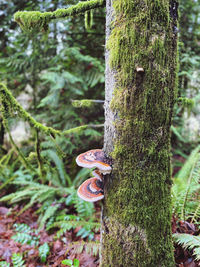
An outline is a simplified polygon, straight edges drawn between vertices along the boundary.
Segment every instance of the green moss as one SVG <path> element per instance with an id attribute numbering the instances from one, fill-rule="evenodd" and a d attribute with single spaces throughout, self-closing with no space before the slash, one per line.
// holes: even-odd
<path id="1" fill-rule="evenodd" d="M 92 28 L 93 24 L 93 10 L 89 10 L 91 11 L 86 11 L 85 14 L 85 19 L 84 17 L 85 25 L 86 30 L 90 30 Z"/>
<path id="2" fill-rule="evenodd" d="M 87 107 L 88 108 L 92 107 L 94 105 L 94 101 L 93 100 L 85 99 L 83 100 L 74 100 L 72 103 L 73 106 L 77 108 Z"/>
<path id="3" fill-rule="evenodd" d="M 176 97 L 177 43 L 177 37 L 173 32 L 174 21 L 169 16 L 169 0 L 144 1 L 116 0 L 113 4 L 115 17 L 112 27 L 112 31 L 107 44 L 109 51 L 109 59 L 110 67 L 115 70 L 115 88 L 110 107 L 114 114 L 118 114 L 114 124 L 116 131 L 114 142 L 114 149 L 110 155 L 113 160 L 112 180 L 108 181 L 105 186 L 105 200 L 104 213 L 105 217 L 113 220 L 126 229 L 128 225 L 142 229 L 145 233 L 147 242 L 150 253 L 147 258 L 139 239 L 137 243 L 138 247 L 135 252 L 135 260 L 132 265 L 131 258 L 125 260 L 126 264 L 120 266 L 155 266 L 174 267 L 173 252 L 171 233 L 171 203 L 170 188 L 172 183 L 171 178 L 169 153 L 170 149 L 170 128 L 174 102 Z M 125 255 L 115 245 L 118 241 L 125 246 L 127 241 L 123 241 L 120 235 L 114 235 L 112 227 L 108 227 L 107 238 L 104 244 L 107 250 L 103 254 L 104 259 L 106 252 L 113 260 L 112 264 L 118 266 Z M 112 266 L 109 258 L 102 262 L 102 266 Z M 142 67 L 145 72 L 137 73 L 137 67 Z M 107 245 L 112 234 L 112 245 Z M 130 238 L 134 244 L 135 233 Z M 116 223 L 116 231 L 120 231 Z"/>
<path id="4" fill-rule="evenodd" d="M 69 16 L 72 16 L 80 14 L 92 9 L 105 6 L 105 0 L 92 0 L 84 2 L 79 2 L 79 3 L 73 6 L 66 9 L 59 9 L 53 12 L 46 12 L 42 13 L 38 11 L 19 11 L 14 14 L 14 20 L 19 24 L 23 31 L 27 32 L 36 33 L 41 30 L 45 32 L 48 28 L 48 24 L 51 20 L 65 18 Z"/>
<path id="5" fill-rule="evenodd" d="M 179 97 L 177 100 L 177 102 L 181 104 L 182 105 L 184 106 L 182 107 L 186 107 L 190 109 L 194 107 L 195 101 L 192 99 L 191 99 L 184 97 Z"/>
<path id="6" fill-rule="evenodd" d="M 90 128 L 90 125 L 85 125 L 81 126 L 69 129 L 70 130 L 66 130 L 62 132 L 63 135 L 76 134 L 74 133 L 80 134 L 81 133 L 88 128 Z"/>
<path id="7" fill-rule="evenodd" d="M 48 12 L 42 13 L 38 11 L 32 11 L 24 12 L 20 11 L 14 14 L 14 20 L 19 24 L 23 31 L 28 32 L 35 32 L 35 33 L 41 30 L 46 31 L 48 28 L 48 24 L 51 19 L 51 12 Z"/>

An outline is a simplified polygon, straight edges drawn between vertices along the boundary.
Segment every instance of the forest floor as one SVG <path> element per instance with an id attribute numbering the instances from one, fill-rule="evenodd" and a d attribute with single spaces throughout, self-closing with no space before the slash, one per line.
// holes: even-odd
<path id="1" fill-rule="evenodd" d="M 13 253 L 18 253 L 22 255 L 26 266 L 31 267 L 46 267 L 67 266 L 60 263 L 65 259 L 78 259 L 80 263 L 80 267 L 95 267 L 99 266 L 99 257 L 88 254 L 84 249 L 81 253 L 77 254 L 76 250 L 70 245 L 73 242 L 82 242 L 81 238 L 76 236 L 77 229 L 69 231 L 61 239 L 56 239 L 56 231 L 50 233 L 42 229 L 37 233 L 33 233 L 33 239 L 38 240 L 37 246 L 19 243 L 12 237 L 16 235 L 16 231 L 15 224 L 25 224 L 31 227 L 31 229 L 37 229 L 38 227 L 37 221 L 38 217 L 36 213 L 37 207 L 30 208 L 18 216 L 19 212 L 23 206 L 17 205 L 10 211 L 9 207 L 0 206 L 0 262 L 5 261 L 11 264 Z M 175 251 L 176 267 L 195 267 L 200 266 L 200 262 L 196 262 L 189 251 L 183 250 L 180 246 L 176 246 Z M 173 216 L 172 227 L 173 233 L 177 232 L 181 233 L 198 234 L 194 224 L 187 222 L 179 221 Z M 44 243 L 48 243 L 50 248 L 49 254 L 43 264 L 41 261 L 41 257 L 39 257 L 39 252 L 38 247 Z M 100 232 L 95 235 L 95 240 L 100 240 Z"/>
<path id="2" fill-rule="evenodd" d="M 32 245 L 24 244 L 16 242 L 12 237 L 16 235 L 16 230 L 14 226 L 17 224 L 25 224 L 29 226 L 33 229 L 38 229 L 36 210 L 35 208 L 31 208 L 27 210 L 23 213 L 18 216 L 18 214 L 22 207 L 16 205 L 14 209 L 12 207 L 12 212 L 6 207 L 0 206 L 0 264 L 2 260 L 11 263 L 12 261 L 12 257 L 13 253 L 18 253 L 22 255 L 25 262 L 25 266 L 30 267 L 48 267 L 67 266 L 60 263 L 65 259 L 79 259 L 81 267 L 95 267 L 99 266 L 99 258 L 97 255 L 96 257 L 88 254 L 83 250 L 81 254 L 76 254 L 74 247 L 69 245 L 73 242 L 83 241 L 75 235 L 78 230 L 72 230 L 68 232 L 61 239 L 56 239 L 56 231 L 49 233 L 43 229 L 37 233 L 33 233 L 33 239 L 39 241 L 36 246 Z M 41 259 L 39 256 L 39 252 L 38 247 L 45 243 L 49 243 L 50 251 L 45 263 L 41 263 Z M 99 232 L 95 237 L 95 239 L 100 239 L 100 234 Z M 21 234 L 21 241 L 23 238 L 23 234 Z"/>

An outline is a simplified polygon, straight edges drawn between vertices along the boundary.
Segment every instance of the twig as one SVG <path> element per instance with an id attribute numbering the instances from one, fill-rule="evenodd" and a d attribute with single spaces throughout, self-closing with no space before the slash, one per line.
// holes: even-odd
<path id="1" fill-rule="evenodd" d="M 3 115 L 3 123 L 6 130 L 8 132 L 10 141 L 12 145 L 16 152 L 19 156 L 23 165 L 30 170 L 34 172 L 35 171 L 33 167 L 32 169 L 32 167 L 28 162 L 24 156 L 21 152 L 19 148 L 14 141 L 10 132 L 6 118 Z"/>
<path id="2" fill-rule="evenodd" d="M 73 106 L 77 108 L 86 107 L 91 108 L 89 107 L 93 106 L 94 103 L 102 103 L 100 104 L 104 103 L 104 100 L 98 100 L 90 99 L 74 100 L 72 99 L 71 101 Z"/>
<path id="3" fill-rule="evenodd" d="M 35 147 L 37 158 L 39 170 L 39 172 L 43 185 L 45 182 L 44 175 L 44 171 L 43 164 L 40 152 L 40 145 L 39 132 L 37 128 L 36 131 L 36 140 Z"/>

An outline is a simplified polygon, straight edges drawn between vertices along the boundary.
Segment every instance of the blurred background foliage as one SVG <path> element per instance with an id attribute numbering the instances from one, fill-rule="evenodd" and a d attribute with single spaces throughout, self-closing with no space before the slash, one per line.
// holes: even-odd
<path id="1" fill-rule="evenodd" d="M 92 239 L 94 234 L 91 230 L 99 229 L 99 225 L 96 221 L 93 204 L 82 201 L 77 196 L 75 188 L 90 176 L 90 170 L 79 168 L 75 162 L 76 156 L 84 151 L 95 148 L 101 148 L 103 144 L 103 130 L 104 114 L 103 103 L 94 103 L 89 107 L 82 107 L 78 108 L 72 105 L 74 100 L 89 99 L 104 100 L 104 64 L 105 13 L 104 9 L 97 9 L 93 11 L 92 27 L 86 29 L 84 23 L 84 15 L 78 16 L 60 21 L 51 23 L 48 33 L 40 33 L 33 35 L 23 33 L 13 19 L 13 14 L 20 10 L 28 10 L 53 11 L 59 8 L 68 7 L 79 2 L 74 0 L 67 1 L 63 0 L 6 1 L 2 0 L 0 4 L 0 70 L 1 82 L 5 83 L 22 106 L 37 120 L 46 125 L 63 131 L 75 127 L 87 124 L 93 125 L 93 127 L 65 136 L 46 136 L 42 134 L 38 134 L 43 172 L 41 176 L 41 165 L 38 166 L 37 157 L 35 150 L 35 138 L 38 133 L 26 123 L 19 120 L 16 116 L 8 119 L 9 129 L 14 141 L 29 164 L 33 167 L 31 171 L 25 168 L 20 160 L 19 154 L 10 142 L 9 137 L 0 118 L 0 145 L 1 149 L 0 170 L 0 191 L 1 201 L 12 204 L 17 202 L 24 203 L 23 211 L 32 206 L 39 204 L 40 208 L 36 211 L 40 215 L 38 221 L 42 228 L 47 221 L 49 229 L 62 222 L 62 232 L 81 226 L 81 231 L 77 235 Z M 67 212 L 69 206 L 74 208 L 72 214 Z M 82 224 L 83 218 L 86 226 Z"/>
<path id="2" fill-rule="evenodd" d="M 104 111 L 102 103 L 94 103 L 88 107 L 77 107 L 73 104 L 73 100 L 89 99 L 104 100 L 104 76 L 105 10 L 100 8 L 93 11 L 93 22 L 91 28 L 85 27 L 83 15 L 51 23 L 48 33 L 39 33 L 35 35 L 28 35 L 22 32 L 13 20 L 13 14 L 20 10 L 29 10 L 52 11 L 62 7 L 68 7 L 79 2 L 75 0 L 56 0 L 12 1 L 0 0 L 0 72 L 1 82 L 4 82 L 24 108 L 37 120 L 46 125 L 61 130 L 65 130 L 82 125 L 89 124 L 96 126 L 67 136 L 59 136 L 55 138 L 41 134 L 38 136 L 29 125 L 14 117 L 8 120 L 10 132 L 16 144 L 34 170 L 30 171 L 23 166 L 16 150 L 11 144 L 0 114 L 0 201 L 12 205 L 18 202 L 23 203 L 22 212 L 34 205 L 38 205 L 39 225 L 48 229 L 59 228 L 58 238 L 66 231 L 80 226 L 79 236 L 93 240 L 94 234 L 98 229 L 99 225 L 95 216 L 93 204 L 82 201 L 76 196 L 76 188 L 85 179 L 89 177 L 90 171 L 86 169 L 80 169 L 75 163 L 76 156 L 82 152 L 90 149 L 103 147 L 103 135 Z M 179 55 L 180 63 L 178 77 L 178 99 L 175 105 L 172 132 L 172 157 L 174 182 L 173 195 L 174 212 L 181 219 L 199 222 L 200 209 L 199 202 L 199 186 L 200 176 L 198 169 L 200 162 L 199 136 L 200 132 L 200 110 L 199 106 L 200 96 L 200 0 L 180 0 L 179 9 L 179 25 L 178 29 L 179 41 Z M 35 149 L 35 135 L 40 141 L 40 153 L 43 171 L 42 176 L 38 164 Z"/>
<path id="3" fill-rule="evenodd" d="M 89 98 L 98 99 L 104 99 L 104 30 L 105 24 L 104 11 L 100 9 L 94 11 L 94 23 L 91 30 L 86 30 L 84 24 L 84 16 L 79 16 L 55 23 L 51 23 L 49 32 L 45 34 L 30 35 L 24 34 L 13 20 L 13 14 L 19 10 L 32 10 L 51 11 L 61 7 L 67 7 L 78 2 L 75 1 L 57 1 L 1 1 L 1 25 L 0 36 L 1 40 L 0 49 L 0 65 L 1 81 L 5 82 L 13 94 L 24 107 L 29 111 L 34 118 L 47 125 L 57 129 L 64 130 L 81 125 L 88 124 L 102 124 L 104 120 L 103 108 L 103 104 L 94 104 L 90 109 L 86 108 L 78 109 L 72 105 L 72 100 L 77 99 L 85 99 Z M 103 128 L 98 128 L 98 132 L 96 129 L 88 129 L 84 132 L 65 138 L 57 138 L 56 142 L 57 146 L 61 146 L 65 156 L 63 159 L 65 166 L 69 166 L 68 172 L 72 171 L 72 177 L 77 171 L 73 159 L 82 151 L 92 148 L 102 147 L 103 143 L 102 138 Z M 32 144 L 27 137 L 24 136 L 22 147 L 27 156 L 32 150 Z M 46 148 L 51 148 L 56 146 L 48 137 L 42 136 L 44 143 L 41 145 Z M 17 119 L 10 121 L 11 129 L 16 127 Z M 3 145 L 3 128 L 1 134 L 1 145 Z M 29 132 L 26 125 L 26 133 Z"/>

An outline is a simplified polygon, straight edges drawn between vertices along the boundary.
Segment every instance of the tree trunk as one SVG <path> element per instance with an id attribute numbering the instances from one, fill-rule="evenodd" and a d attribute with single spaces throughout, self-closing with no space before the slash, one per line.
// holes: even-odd
<path id="1" fill-rule="evenodd" d="M 123 266 L 153 267 L 160 266 L 170 267 L 175 265 L 173 255 L 173 248 L 171 232 L 171 200 L 170 191 L 172 183 L 170 165 L 170 131 L 171 121 L 176 92 L 177 52 L 177 1 L 163 0 L 107 0 L 106 50 L 106 88 L 105 111 L 105 136 L 104 151 L 111 157 L 113 170 L 111 175 L 105 178 L 105 197 L 102 214 L 102 232 L 101 263 L 102 267 L 114 266 L 118 267 Z"/>

